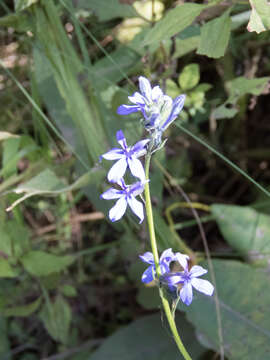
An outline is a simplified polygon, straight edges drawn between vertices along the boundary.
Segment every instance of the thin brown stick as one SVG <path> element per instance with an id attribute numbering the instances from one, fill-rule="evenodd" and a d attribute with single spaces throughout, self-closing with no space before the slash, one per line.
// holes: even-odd
<path id="1" fill-rule="evenodd" d="M 104 219 L 105 215 L 101 212 L 92 212 L 94 213 L 80 214 L 79 214 L 71 218 L 69 222 L 64 222 L 64 224 L 72 223 L 76 223 L 75 224 L 79 222 L 95 221 Z M 56 230 L 57 226 L 57 224 L 50 224 L 50 225 L 36 229 L 33 234 L 33 236 L 40 236 L 53 231 Z"/>

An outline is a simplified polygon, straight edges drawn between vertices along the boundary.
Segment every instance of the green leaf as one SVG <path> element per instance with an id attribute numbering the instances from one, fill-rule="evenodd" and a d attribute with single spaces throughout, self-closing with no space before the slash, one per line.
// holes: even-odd
<path id="1" fill-rule="evenodd" d="M 270 257 L 270 216 L 260 213 L 249 207 L 234 206 L 228 205 L 220 205 L 216 204 L 211 206 L 211 211 L 215 218 L 221 232 L 225 239 L 232 247 L 243 255 L 248 257 L 255 261 L 263 262 L 267 264 L 268 260 Z"/>
<path id="2" fill-rule="evenodd" d="M 223 104 L 219 106 L 213 111 L 213 115 L 216 119 L 225 118 L 232 118 L 238 111 L 237 107 L 235 106 L 241 97 L 247 94 L 252 94 L 258 96 L 263 92 L 267 85 L 270 79 L 270 77 L 265 77 L 250 79 L 243 77 L 238 77 L 227 83 L 229 89 L 230 95 L 228 99 Z"/>
<path id="3" fill-rule="evenodd" d="M 12 278 L 17 276 L 18 275 L 16 271 L 12 269 L 12 268 L 9 263 L 7 259 L 0 257 L 0 278 Z"/>
<path id="4" fill-rule="evenodd" d="M 204 5 L 190 3 L 186 3 L 177 7 L 169 11 L 162 19 L 158 21 L 152 29 L 148 32 L 142 45 L 148 45 L 154 42 L 158 42 L 168 38 L 180 32 L 190 25 L 201 12 L 203 10 L 208 6 Z"/>
<path id="5" fill-rule="evenodd" d="M 99 0 L 80 0 L 76 2 L 75 6 L 80 9 L 82 8 L 92 10 L 98 17 L 100 21 L 106 21 L 115 18 L 137 17 L 138 14 L 135 8 L 130 5 L 126 4 L 122 4 L 117 0 L 106 0 L 106 7 L 103 2 Z"/>
<path id="6" fill-rule="evenodd" d="M 26 193 L 22 197 L 16 200 L 11 206 L 7 208 L 7 212 L 11 210 L 20 203 L 26 199 L 33 196 L 38 195 L 56 196 L 62 193 L 82 188 L 90 183 L 94 177 L 99 171 L 93 170 L 86 173 L 76 180 L 72 185 L 66 186 L 50 169 L 46 169 L 39 174 L 34 177 L 30 180 L 20 185 L 16 189 L 12 190 L 17 194 Z M 103 170 L 100 171 L 103 172 Z"/>
<path id="7" fill-rule="evenodd" d="M 236 103 L 238 99 L 242 96 L 246 94 L 260 95 L 262 93 L 270 79 L 270 77 L 265 77 L 250 79 L 244 78 L 246 77 L 239 77 L 227 83 L 229 84 L 228 85 L 230 90 L 230 96 L 228 100 L 228 102 L 232 103 L 232 104 Z"/>
<path id="8" fill-rule="evenodd" d="M 62 256 L 50 254 L 42 251 L 33 251 L 35 250 L 29 252 L 21 258 L 22 263 L 25 269 L 31 274 L 35 276 L 46 276 L 63 270 L 73 263 L 75 260 L 74 256 L 66 255 Z"/>
<path id="9" fill-rule="evenodd" d="M 157 287 L 155 286 L 150 286 L 140 285 L 136 298 L 137 302 L 144 308 L 148 310 L 159 309 L 160 307 L 160 299 Z"/>
<path id="10" fill-rule="evenodd" d="M 251 32 L 255 31 L 256 33 L 260 33 L 266 30 L 270 30 L 270 6 L 268 1 L 266 0 L 249 0 L 252 9 L 249 22 L 247 28 L 247 30 Z"/>
<path id="11" fill-rule="evenodd" d="M 136 359 L 159 360 L 169 359 L 172 360 L 179 360 L 179 353 L 168 332 L 168 326 L 160 313 L 159 313 L 143 317 L 124 327 L 105 340 L 98 350 L 93 353 L 88 359 L 91 360 L 102 360 L 106 359 L 115 360 L 132 360 Z M 198 344 L 192 327 L 188 324 L 183 316 L 177 314 L 176 319 L 180 330 L 181 328 L 182 339 L 186 347 L 190 352 L 192 359 L 196 360 L 204 352 L 204 348 Z"/>
<path id="12" fill-rule="evenodd" d="M 231 9 L 228 9 L 223 15 L 208 22 L 202 26 L 201 31 L 201 35 L 199 47 L 196 54 L 205 55 L 211 58 L 218 58 L 224 56 L 228 43 L 230 36 L 231 26 L 231 22 L 230 13 Z"/>
<path id="13" fill-rule="evenodd" d="M 38 0 L 15 0 L 15 11 L 20 11 L 24 10 L 34 4 L 40 1 Z"/>
<path id="14" fill-rule="evenodd" d="M 62 293 L 64 295 L 68 297 L 75 297 L 77 296 L 77 292 L 76 288 L 70 285 L 66 284 L 62 286 L 61 286 L 60 290 Z"/>
<path id="15" fill-rule="evenodd" d="M 29 250 L 30 242 L 29 236 L 29 232 L 28 228 L 20 224 L 14 219 L 6 221 L 0 221 L 0 251 L 6 256 L 13 256 L 18 258 L 24 253 Z"/>
<path id="16" fill-rule="evenodd" d="M 215 273 L 221 313 L 222 331 L 224 339 L 224 349 L 228 359 L 239 360 L 255 360 L 268 359 L 270 351 L 270 327 L 269 304 L 270 300 L 269 283 L 269 275 L 248 265 L 239 262 L 226 260 L 214 260 L 213 265 Z M 182 304 L 178 306 L 180 310 L 185 309 L 187 317 L 193 324 L 198 332 L 207 339 L 213 349 L 219 352 L 218 330 L 214 298 L 202 295 L 196 292 L 192 303 L 188 308 Z M 205 262 L 202 266 L 208 266 Z"/>
<path id="17" fill-rule="evenodd" d="M 69 304 L 59 295 L 54 303 L 46 303 L 40 313 L 40 317 L 44 325 L 48 332 L 53 338 L 54 340 L 59 341 L 63 343 L 67 343 L 68 339 L 70 323 L 71 323 L 71 310 Z"/>
<path id="18" fill-rule="evenodd" d="M 198 35 L 188 38 L 184 39 L 176 39 L 176 48 L 174 53 L 173 56 L 174 59 L 177 58 L 181 57 L 196 49 L 199 45 L 200 40 L 200 36 Z"/>
<path id="19" fill-rule="evenodd" d="M 41 303 L 41 298 L 38 298 L 33 302 L 29 304 L 25 305 L 12 307 L 8 308 L 2 310 L 2 314 L 7 317 L 12 316 L 21 317 L 25 317 L 29 316 L 36 311 L 39 307 Z"/>
<path id="20" fill-rule="evenodd" d="M 194 63 L 195 64 L 190 64 L 184 67 L 184 68 L 179 76 L 178 81 L 180 86 L 184 91 L 187 90 L 191 89 L 196 86 L 199 82 L 200 78 L 200 74 L 199 65 Z"/>

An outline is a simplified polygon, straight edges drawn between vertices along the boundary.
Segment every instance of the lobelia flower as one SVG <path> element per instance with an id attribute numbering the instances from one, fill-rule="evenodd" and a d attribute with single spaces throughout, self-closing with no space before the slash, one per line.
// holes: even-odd
<path id="1" fill-rule="evenodd" d="M 188 268 L 188 264 L 187 259 L 183 259 L 183 257 L 176 254 L 175 260 L 176 260 L 180 263 L 184 270 L 183 272 L 177 272 L 168 274 L 163 277 L 166 279 L 169 286 L 173 285 L 182 284 L 182 287 L 180 291 L 180 297 L 183 302 L 187 305 L 191 304 L 193 297 L 193 291 L 192 286 L 198 291 L 203 293 L 206 295 L 211 296 L 214 291 L 214 287 L 209 281 L 197 278 L 207 273 L 207 270 L 202 267 L 197 265 L 193 266 L 189 271 Z"/>
<path id="2" fill-rule="evenodd" d="M 131 185 L 126 185 L 123 179 L 122 179 L 116 183 L 121 187 L 121 191 L 114 188 L 111 188 L 104 192 L 100 197 L 105 200 L 118 199 L 114 206 L 110 209 L 109 213 L 109 217 L 112 222 L 114 222 L 122 218 L 128 206 L 128 204 L 134 214 L 140 219 L 140 224 L 144 219 L 144 215 L 143 204 L 134 197 L 140 194 L 144 191 L 145 182 L 137 182 Z"/>
<path id="3" fill-rule="evenodd" d="M 146 149 L 145 147 L 150 140 L 148 139 L 142 140 L 138 142 L 132 147 L 128 147 L 125 137 L 121 129 L 116 134 L 116 138 L 118 142 L 122 148 L 114 148 L 100 156 L 107 160 L 118 160 L 111 168 L 108 173 L 107 177 L 110 182 L 118 182 L 124 175 L 128 166 L 133 176 L 138 177 L 141 181 L 145 181 L 145 174 L 143 166 L 138 158 L 146 154 Z"/>
<path id="4" fill-rule="evenodd" d="M 118 109 L 118 114 L 123 115 L 127 115 L 131 113 L 140 111 L 144 117 L 144 125 L 147 130 L 153 133 L 153 136 L 157 145 L 161 142 L 162 134 L 167 128 L 178 116 L 184 106 L 185 96 L 184 94 L 180 95 L 173 100 L 170 96 L 164 95 L 159 86 L 155 86 L 152 90 L 149 80 L 141 76 L 139 79 L 139 86 L 141 93 L 136 92 L 131 96 L 128 97 L 131 102 L 136 105 L 121 105 Z"/>
<path id="5" fill-rule="evenodd" d="M 150 83 L 148 79 L 140 75 L 139 80 L 139 88 L 141 93 L 137 92 L 127 98 L 135 105 L 122 105 L 118 108 L 117 113 L 121 115 L 127 115 L 136 112 L 141 112 L 145 120 L 144 123 L 146 127 L 151 127 L 155 123 L 155 119 L 159 117 L 163 107 L 166 107 L 166 104 L 172 102 L 172 99 L 168 96 L 163 94 L 163 93 L 159 86 L 154 86 L 152 89 Z"/>
<path id="6" fill-rule="evenodd" d="M 146 263 L 151 264 L 150 265 L 144 272 L 141 279 L 143 283 L 147 283 L 152 282 L 156 275 L 156 269 L 153 255 L 151 252 L 147 252 L 142 255 L 139 256 L 142 261 Z M 175 254 L 173 253 L 171 248 L 166 250 L 162 253 L 159 261 L 161 274 L 169 273 L 170 271 L 170 263 L 175 260 Z M 185 258 L 190 258 L 186 255 L 185 255 L 178 253 L 180 258 L 183 257 L 183 262 Z"/>

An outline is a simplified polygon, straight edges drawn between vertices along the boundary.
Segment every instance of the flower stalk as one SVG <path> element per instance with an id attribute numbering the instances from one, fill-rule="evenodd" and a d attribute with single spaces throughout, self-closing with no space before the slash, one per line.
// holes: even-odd
<path id="1" fill-rule="evenodd" d="M 149 181 L 149 173 L 151 158 L 151 153 L 152 152 L 148 151 L 145 162 L 145 171 L 146 181 L 144 193 L 145 197 L 145 202 L 146 214 L 148 225 L 150 241 L 151 246 L 155 264 L 157 278 L 158 280 L 161 274 L 160 268 L 158 251 L 156 239 L 151 200 Z M 165 313 L 173 336 L 176 344 L 179 350 L 183 356 L 185 360 L 192 360 L 192 359 L 185 348 L 183 344 L 177 329 L 175 322 L 174 317 L 171 310 L 169 302 L 163 293 L 163 288 L 159 288 L 159 293 L 162 303 L 163 308 Z"/>

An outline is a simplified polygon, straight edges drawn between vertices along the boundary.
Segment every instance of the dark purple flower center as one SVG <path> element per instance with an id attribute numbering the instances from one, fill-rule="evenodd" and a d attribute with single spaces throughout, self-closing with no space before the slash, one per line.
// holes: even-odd
<path id="1" fill-rule="evenodd" d="M 189 272 L 187 271 L 185 271 L 182 276 L 182 277 L 184 280 L 185 281 L 190 281 L 191 280 L 191 276 Z"/>

